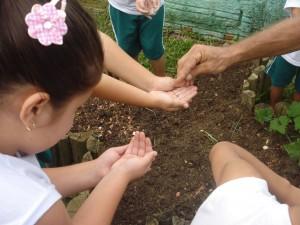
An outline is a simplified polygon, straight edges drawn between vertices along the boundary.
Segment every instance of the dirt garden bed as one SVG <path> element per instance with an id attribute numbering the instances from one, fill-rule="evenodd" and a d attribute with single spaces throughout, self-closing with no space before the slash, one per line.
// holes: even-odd
<path id="1" fill-rule="evenodd" d="M 243 64 L 229 70 L 225 73 L 217 76 L 203 76 L 198 79 L 199 94 L 195 97 L 189 109 L 173 113 L 139 108 L 95 99 L 91 99 L 77 112 L 73 131 L 83 131 L 95 129 L 107 147 L 117 146 L 128 142 L 134 131 L 143 130 L 151 137 L 155 149 L 159 154 L 153 166 L 152 171 L 142 179 L 129 186 L 115 217 L 113 225 L 130 225 L 145 224 L 146 217 L 154 217 L 163 225 L 170 225 L 172 216 L 178 216 L 187 220 L 191 220 L 199 206 L 208 195 L 215 188 L 208 160 L 208 153 L 214 141 L 207 133 L 219 141 L 228 140 L 236 143 L 246 148 L 280 174 L 287 177 L 293 184 L 300 185 L 299 168 L 295 162 L 291 161 L 280 146 L 287 141 L 278 135 L 271 134 L 255 121 L 253 114 L 240 105 L 240 95 L 242 82 L 249 74 L 252 64 Z M 270 148 L 266 150 L 262 148 L 268 140 Z"/>

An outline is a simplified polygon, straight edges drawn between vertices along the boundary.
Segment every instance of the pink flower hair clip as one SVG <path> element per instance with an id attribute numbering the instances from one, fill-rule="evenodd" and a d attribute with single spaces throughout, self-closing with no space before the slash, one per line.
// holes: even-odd
<path id="1" fill-rule="evenodd" d="M 48 46 L 52 44 L 61 45 L 63 44 L 63 36 L 68 32 L 68 28 L 65 22 L 66 16 L 65 10 L 66 6 L 66 0 L 52 0 L 50 2 L 43 5 L 37 4 L 33 5 L 31 12 L 26 15 L 25 20 L 28 27 L 28 33 L 31 38 L 36 39 L 44 46 Z M 61 1 L 61 8 L 59 9 L 56 8 L 56 4 Z"/>

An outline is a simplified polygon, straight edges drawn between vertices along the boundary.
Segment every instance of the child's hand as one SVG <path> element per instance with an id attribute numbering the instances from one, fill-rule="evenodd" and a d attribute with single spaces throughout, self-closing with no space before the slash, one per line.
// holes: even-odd
<path id="1" fill-rule="evenodd" d="M 112 165 L 112 171 L 117 171 L 115 170 L 121 171 L 127 178 L 129 182 L 140 177 L 150 170 L 151 165 L 157 154 L 157 152 L 153 151 L 151 142 L 149 138 L 146 138 L 144 132 L 136 132 L 134 136 L 127 147 L 126 151 L 123 155 L 117 162 Z"/>
<path id="2" fill-rule="evenodd" d="M 154 16 L 157 11 L 160 5 L 160 0 L 136 0 L 136 9 L 141 13 L 146 16 Z"/>
<path id="3" fill-rule="evenodd" d="M 99 180 L 107 174 L 108 174 L 111 169 L 112 165 L 118 160 L 120 159 L 125 152 L 128 146 L 128 144 L 126 145 L 121 146 L 117 147 L 114 147 L 110 148 L 103 153 L 95 160 L 97 169 L 96 169 L 99 179 Z"/>
<path id="4" fill-rule="evenodd" d="M 192 80 L 188 81 L 184 80 L 182 81 L 184 82 L 178 83 L 176 79 L 169 77 L 168 76 L 164 77 L 155 76 L 155 79 L 153 79 L 153 86 L 151 91 L 171 91 L 175 89 L 175 88 L 184 87 L 188 87 L 193 85 L 193 81 Z"/>
<path id="5" fill-rule="evenodd" d="M 149 93 L 154 96 L 157 102 L 157 106 L 164 110 L 169 111 L 175 111 L 184 108 L 188 108 L 190 103 L 192 99 L 197 93 L 197 87 L 193 85 L 193 81 L 185 81 L 185 80 L 179 84 L 176 80 L 170 77 L 156 77 L 153 83 L 153 89 Z"/>
<path id="6" fill-rule="evenodd" d="M 146 16 L 149 16 L 150 14 L 150 5 L 148 4 L 148 0 L 136 0 L 136 7 L 137 11 L 141 13 Z"/>
<path id="7" fill-rule="evenodd" d="M 146 6 L 148 6 L 149 11 L 149 15 L 151 16 L 155 15 L 159 8 L 160 4 L 160 0 L 145 0 L 146 2 Z"/>
<path id="8" fill-rule="evenodd" d="M 296 8 L 291 8 L 291 13 L 292 17 L 296 17 L 300 16 L 300 8 L 296 7 L 298 8 L 294 7 Z"/>
<path id="9" fill-rule="evenodd" d="M 164 110 L 169 111 L 174 111 L 178 110 L 182 108 L 188 108 L 190 103 L 192 99 L 197 93 L 197 87 L 195 86 L 191 86 L 187 87 L 175 88 L 174 90 L 165 92 L 163 91 L 154 91 L 148 92 L 152 95 L 153 95 L 157 102 L 158 107 L 159 107 Z"/>
<path id="10" fill-rule="evenodd" d="M 155 9 L 158 10 L 160 6 L 161 1 L 159 0 L 152 0 L 152 3 Z"/>

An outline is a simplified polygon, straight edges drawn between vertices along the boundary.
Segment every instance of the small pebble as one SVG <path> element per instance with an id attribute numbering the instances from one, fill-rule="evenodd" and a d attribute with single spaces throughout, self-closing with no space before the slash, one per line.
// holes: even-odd
<path id="1" fill-rule="evenodd" d="M 269 146 L 265 145 L 263 146 L 263 150 L 268 150 L 269 148 Z"/>

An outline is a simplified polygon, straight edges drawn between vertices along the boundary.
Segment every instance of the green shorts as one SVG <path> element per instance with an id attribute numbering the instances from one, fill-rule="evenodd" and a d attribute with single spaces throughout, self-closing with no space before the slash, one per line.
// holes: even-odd
<path id="1" fill-rule="evenodd" d="M 110 5 L 109 8 L 109 12 L 112 25 L 118 45 L 128 54 L 132 57 L 137 57 L 141 50 L 143 50 L 144 54 L 148 59 L 153 60 L 157 60 L 164 54 L 163 37 L 164 10 L 164 5 L 158 10 L 155 16 L 150 19 L 142 15 L 131 15 L 123 12 L 117 9 Z"/>
<path id="2" fill-rule="evenodd" d="M 292 82 L 294 77 L 296 76 L 295 81 L 295 87 L 296 91 L 300 93 L 300 67 L 295 66 L 286 61 L 282 56 L 276 56 L 273 61 L 268 67 L 265 72 L 271 77 L 272 82 L 272 86 L 284 88 L 285 87 Z"/>

